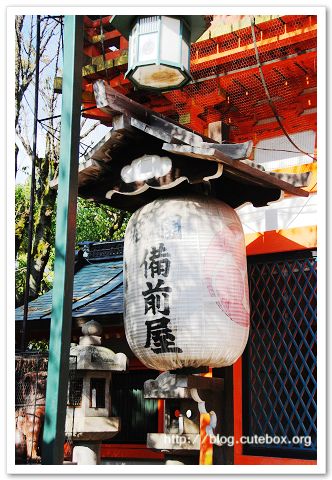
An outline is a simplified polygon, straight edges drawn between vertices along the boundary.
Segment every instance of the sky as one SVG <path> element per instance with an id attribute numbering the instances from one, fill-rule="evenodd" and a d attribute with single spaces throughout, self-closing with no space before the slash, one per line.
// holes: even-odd
<path id="1" fill-rule="evenodd" d="M 48 78 L 53 78 L 55 71 L 55 58 L 59 42 L 61 42 L 61 27 L 53 21 L 47 29 L 46 34 L 52 29 L 54 34 L 48 44 L 45 54 L 41 59 L 40 66 L 41 73 L 39 79 L 40 90 L 42 88 Z M 26 125 L 26 131 L 32 147 L 34 117 L 34 106 L 35 78 L 27 90 L 23 100 L 22 125 Z M 16 184 L 21 184 L 26 181 L 31 171 L 31 160 L 27 155 L 19 139 L 16 139 L 20 148 L 18 159 L 18 170 L 16 178 Z M 88 137 L 84 138 L 83 143 L 80 148 L 80 155 L 86 150 L 86 145 L 91 146 L 98 142 L 110 129 L 100 124 Z M 45 149 L 46 127 L 45 123 L 42 125 L 38 122 L 37 143 L 37 155 L 42 156 Z M 24 22 L 23 33 L 24 37 L 28 40 L 32 21 L 35 34 L 36 16 L 31 15 L 26 17 Z M 38 119 L 43 119 L 49 117 L 41 94 L 39 96 Z M 55 115 L 61 114 L 61 94 L 58 94 L 57 105 Z M 86 131 L 96 121 L 87 120 L 82 131 Z M 59 71 L 58 76 L 61 76 L 62 64 L 62 49 L 60 53 Z M 45 23 L 42 15 L 41 30 Z"/>

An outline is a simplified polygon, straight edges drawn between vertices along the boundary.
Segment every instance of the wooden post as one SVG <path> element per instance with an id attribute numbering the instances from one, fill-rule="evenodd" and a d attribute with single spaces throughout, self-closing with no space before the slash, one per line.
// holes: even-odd
<path id="1" fill-rule="evenodd" d="M 220 394 L 214 396 L 214 403 L 209 407 L 217 412 L 217 424 L 215 430 L 216 436 L 228 438 L 231 440 L 234 436 L 234 432 L 233 383 L 233 366 L 221 368 L 213 368 L 213 378 L 222 378 L 224 387 Z M 213 465 L 234 465 L 234 447 L 231 443 L 227 443 L 220 446 L 217 441 L 213 446 Z"/>
<path id="2" fill-rule="evenodd" d="M 62 464 L 64 455 L 65 423 L 69 367 L 69 359 L 72 316 L 72 301 L 75 245 L 77 192 L 78 184 L 78 164 L 80 129 L 81 86 L 83 43 L 83 16 L 65 16 L 64 27 L 64 53 L 61 126 L 60 161 L 55 247 L 56 251 L 52 307 L 46 399 L 46 407 L 43 438 L 42 459 L 42 464 Z"/>
<path id="3" fill-rule="evenodd" d="M 223 405 L 222 410 L 222 416 L 220 430 L 221 428 L 221 435 L 227 437 L 234 437 L 234 414 L 235 414 L 233 406 L 233 366 L 229 366 L 221 369 L 224 382 L 224 389 L 222 393 L 222 401 Z M 224 464 L 229 465 L 234 465 L 234 446 L 228 445 L 222 446 L 222 455 Z"/>

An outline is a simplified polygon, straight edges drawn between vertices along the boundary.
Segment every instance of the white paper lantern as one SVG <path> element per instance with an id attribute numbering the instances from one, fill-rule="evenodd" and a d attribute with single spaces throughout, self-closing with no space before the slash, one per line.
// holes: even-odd
<path id="1" fill-rule="evenodd" d="M 204 366 L 221 367 L 233 364 L 244 351 L 249 331 L 249 303 L 245 244 L 242 226 L 236 213 L 231 207 L 216 199 L 192 196 L 156 200 L 136 211 L 130 220 L 126 232 L 124 246 L 125 284 L 125 308 L 124 319 L 127 342 L 138 359 L 149 368 L 164 370 Z"/>

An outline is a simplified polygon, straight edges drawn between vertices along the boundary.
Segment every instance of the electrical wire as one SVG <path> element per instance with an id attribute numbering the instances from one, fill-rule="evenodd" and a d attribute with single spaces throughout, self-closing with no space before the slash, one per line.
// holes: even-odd
<path id="1" fill-rule="evenodd" d="M 288 223 L 283 229 L 283 230 L 287 230 L 290 226 L 298 217 L 304 209 L 308 204 L 311 198 L 311 196 L 309 196 L 304 204 L 295 215 Z M 264 233 L 258 231 L 241 221 L 242 225 L 243 225 L 249 229 L 253 232 L 261 236 L 264 236 Z M 311 188 L 308 193 L 312 192 L 317 185 L 317 181 Z"/>
<path id="2" fill-rule="evenodd" d="M 42 128 L 54 138 L 58 141 L 60 141 L 60 138 L 53 134 L 52 133 L 50 130 L 52 130 L 56 132 L 58 129 L 53 127 L 49 125 L 45 125 L 44 123 L 39 120 L 40 121 L 38 121 Z M 81 141 L 80 142 L 80 146 L 82 146 L 86 148 L 85 153 L 88 149 L 92 148 L 91 145 L 87 145 L 87 144 Z"/>
<path id="3" fill-rule="evenodd" d="M 253 149 L 267 151 L 279 152 L 294 153 L 298 153 L 297 151 L 284 149 L 279 149 L 258 147 L 253 147 Z M 312 154 L 305 154 L 308 155 L 314 155 L 314 153 L 310 153 Z"/>
<path id="4" fill-rule="evenodd" d="M 90 146 L 86 146 L 85 150 L 81 153 L 80 152 L 79 158 L 81 158 L 87 155 L 93 148 L 93 147 L 91 144 Z"/>
<path id="5" fill-rule="evenodd" d="M 58 118 L 61 118 L 61 114 L 57 115 L 54 115 L 49 117 L 43 118 L 37 121 L 46 121 Z M 87 107 L 83 109 L 81 109 L 80 113 L 82 113 L 89 110 L 96 109 L 99 107 L 93 106 L 90 107 Z"/>
<path id="6" fill-rule="evenodd" d="M 58 141 L 61 140 L 49 131 L 49 128 L 52 128 L 53 130 L 57 130 L 53 127 L 44 125 L 41 120 L 36 119 L 38 120 L 37 121 L 41 127 L 43 129 L 46 131 Z M 35 116 L 35 114 L 27 98 L 25 92 L 23 95 L 25 99 L 26 103 L 30 110 L 34 118 Z"/>
<path id="7" fill-rule="evenodd" d="M 292 145 L 301 153 L 310 157 L 315 161 L 317 160 L 316 157 L 302 150 L 291 138 L 285 128 L 282 122 L 278 113 L 275 105 L 270 95 L 265 79 L 262 68 L 262 63 L 261 65 L 258 49 L 256 40 L 255 27 L 255 17 L 251 15 L 250 17 L 251 25 L 251 29 L 254 46 L 257 65 L 259 70 L 260 78 L 267 98 L 272 111 L 278 123 L 284 134 Z"/>
<path id="8" fill-rule="evenodd" d="M 61 25 L 63 25 L 63 20 L 64 16 L 62 15 L 58 15 L 60 16 L 44 16 L 41 18 L 41 22 L 42 21 L 46 20 L 51 19 L 55 21 Z"/>
<path id="9" fill-rule="evenodd" d="M 272 111 L 280 127 L 285 135 L 289 141 L 296 149 L 298 151 L 304 155 L 308 156 L 317 162 L 317 158 L 313 155 L 299 148 L 297 144 L 292 140 L 285 128 L 280 118 L 275 105 L 270 95 L 265 79 L 262 68 L 262 65 L 260 61 L 256 39 L 255 30 L 255 16 L 250 16 L 252 34 L 255 51 L 256 61 L 259 69 L 260 77 L 262 84 Z M 295 215 L 288 223 L 284 229 L 288 229 L 290 226 L 298 217 L 307 205 L 311 198 L 310 194 L 308 199 Z M 309 191 L 310 193 L 317 186 L 317 181 Z M 255 148 L 263 150 L 264 148 L 254 147 Z"/>
<path id="10" fill-rule="evenodd" d="M 64 40 L 63 35 L 64 25 L 62 21 L 61 26 L 60 35 L 61 43 L 62 57 L 63 59 L 64 51 Z"/>
<path id="11" fill-rule="evenodd" d="M 84 304 L 73 308 L 72 311 L 75 311 L 85 307 L 91 303 L 92 303 L 112 293 L 118 288 L 120 287 L 121 283 L 118 283 L 115 287 L 108 291 L 90 300 Z M 121 272 L 122 274 L 122 271 Z"/>
<path id="12" fill-rule="evenodd" d="M 288 229 L 292 223 L 296 220 L 303 210 L 308 204 L 311 198 L 310 194 L 305 203 L 300 209 L 294 217 L 289 222 L 286 226 L 285 229 Z M 317 181 L 311 188 L 309 191 L 309 193 L 313 191 L 313 190 L 317 185 Z"/>
<path id="13" fill-rule="evenodd" d="M 57 128 L 55 128 L 49 125 L 45 125 L 42 120 L 37 120 L 37 121 L 41 127 L 43 129 L 49 134 L 56 140 L 60 143 L 60 138 L 55 135 L 55 134 L 50 131 L 52 130 L 57 132 Z M 81 156 L 86 154 L 89 151 L 86 149 L 92 149 L 91 145 L 88 145 L 81 141 L 80 142 L 80 146 L 86 147 L 85 151 Z M 24 92 L 24 97 L 27 104 L 33 116 L 34 116 L 34 113 L 32 108 Z M 62 116 L 60 115 L 52 117 L 49 117 L 49 119 L 55 118 L 59 118 Z"/>

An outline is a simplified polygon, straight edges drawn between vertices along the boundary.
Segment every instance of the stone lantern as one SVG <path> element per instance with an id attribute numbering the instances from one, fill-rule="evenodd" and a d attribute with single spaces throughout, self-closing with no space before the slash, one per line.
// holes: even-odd
<path id="1" fill-rule="evenodd" d="M 164 416 L 164 427 L 163 432 L 155 433 L 148 433 L 147 440 L 147 447 L 157 451 L 164 451 L 166 464 L 197 464 L 201 447 L 200 428 L 200 414 L 209 411 L 213 418 L 210 422 L 211 426 L 213 422 L 217 432 L 219 430 L 223 421 L 221 395 L 224 389 L 224 380 L 219 378 L 206 378 L 199 375 L 199 370 L 184 369 L 172 372 L 163 372 L 156 379 L 144 381 L 144 397 L 150 399 L 161 399 L 165 401 Z M 222 452 L 217 449 L 215 453 L 219 458 Z"/>
<path id="2" fill-rule="evenodd" d="M 102 327 L 98 322 L 91 320 L 83 325 L 82 330 L 83 336 L 80 337 L 78 345 L 72 344 L 70 351 L 71 359 L 71 370 L 73 374 L 70 379 L 68 394 L 68 404 L 66 418 L 66 435 L 73 440 L 73 456 L 72 461 L 77 464 L 100 464 L 100 447 L 102 440 L 110 439 L 120 431 L 120 419 L 116 417 L 110 417 L 111 407 L 110 387 L 112 371 L 126 371 L 127 359 L 126 354 L 120 353 L 116 354 L 108 348 L 101 346 Z M 75 366 L 73 360 L 75 358 Z"/>

